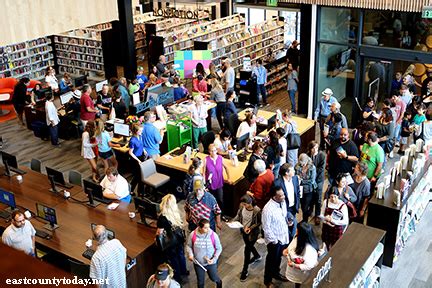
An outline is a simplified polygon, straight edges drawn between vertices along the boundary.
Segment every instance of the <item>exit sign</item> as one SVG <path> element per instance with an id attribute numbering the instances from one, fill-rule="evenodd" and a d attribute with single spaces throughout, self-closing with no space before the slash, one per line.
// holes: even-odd
<path id="1" fill-rule="evenodd" d="M 432 19 L 432 6 L 424 6 L 422 10 L 422 18 L 431 19 Z"/>
<path id="2" fill-rule="evenodd" d="M 277 7 L 277 0 L 267 0 L 266 3 L 267 6 Z"/>

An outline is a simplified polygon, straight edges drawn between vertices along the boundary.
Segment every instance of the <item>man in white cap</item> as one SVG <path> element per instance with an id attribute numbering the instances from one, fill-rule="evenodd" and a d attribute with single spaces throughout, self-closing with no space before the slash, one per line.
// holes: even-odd
<path id="1" fill-rule="evenodd" d="M 225 92 L 226 93 L 230 90 L 234 90 L 235 78 L 235 72 L 233 68 L 232 66 L 231 68 L 231 59 L 227 58 L 226 58 L 223 62 L 226 69 L 223 75 L 223 77 Z"/>
<path id="2" fill-rule="evenodd" d="M 332 89 L 328 88 L 327 88 L 322 92 L 322 96 L 318 106 L 317 107 L 315 111 L 314 119 L 319 122 L 321 133 L 321 139 L 320 144 L 323 148 L 324 142 L 323 138 L 324 139 L 322 131 L 323 131 L 323 127 L 327 117 L 328 117 L 331 112 L 331 107 L 333 103 L 338 103 L 337 98 L 333 97 L 333 93 Z"/>

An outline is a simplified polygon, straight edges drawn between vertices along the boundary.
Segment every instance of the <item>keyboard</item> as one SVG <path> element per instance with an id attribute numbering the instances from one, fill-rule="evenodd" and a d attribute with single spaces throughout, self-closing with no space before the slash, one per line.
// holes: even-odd
<path id="1" fill-rule="evenodd" d="M 57 186 L 59 186 L 69 189 L 73 187 L 73 185 L 71 184 L 66 182 L 63 184 L 64 183 L 55 182 L 56 187 Z"/>
<path id="2" fill-rule="evenodd" d="M 11 216 L 11 213 L 7 211 L 3 210 L 0 210 L 0 218 L 7 219 Z"/>
<path id="3" fill-rule="evenodd" d="M 121 146 L 125 146 L 128 142 L 123 140 L 121 141 L 112 141 L 114 140 L 110 141 L 115 144 L 120 144 Z"/>
<path id="4" fill-rule="evenodd" d="M 83 257 L 87 259 L 91 260 L 92 256 L 94 255 L 95 251 L 89 248 L 85 250 L 82 254 Z"/>
<path id="5" fill-rule="evenodd" d="M 21 175 L 23 175 L 27 173 L 27 172 L 24 171 L 18 168 L 12 167 L 10 167 L 10 170 Z"/>
<path id="6" fill-rule="evenodd" d="M 104 204 L 110 204 L 114 201 L 111 199 L 106 198 L 102 197 L 104 198 L 97 198 L 93 199 Z"/>
<path id="7" fill-rule="evenodd" d="M 36 230 L 36 236 L 37 236 L 44 239 L 48 239 L 50 238 L 50 234 L 44 231 L 37 229 Z"/>

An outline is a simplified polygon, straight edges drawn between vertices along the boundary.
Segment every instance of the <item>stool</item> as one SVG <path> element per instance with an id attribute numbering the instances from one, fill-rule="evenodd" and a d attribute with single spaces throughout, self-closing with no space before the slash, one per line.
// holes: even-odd
<path id="1" fill-rule="evenodd" d="M 8 101 L 10 99 L 10 95 L 8 94 L 0 94 L 0 102 L 3 101 Z M 10 112 L 10 110 L 2 110 L 1 108 L 1 104 L 0 107 L 0 116 L 4 116 L 9 114 Z"/>

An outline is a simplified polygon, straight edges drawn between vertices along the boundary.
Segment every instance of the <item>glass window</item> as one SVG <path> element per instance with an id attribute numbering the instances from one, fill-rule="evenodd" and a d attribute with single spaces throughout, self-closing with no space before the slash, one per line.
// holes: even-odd
<path id="1" fill-rule="evenodd" d="M 264 16 L 265 10 L 263 9 L 255 9 L 251 8 L 250 10 L 249 8 L 250 14 L 250 21 L 249 25 L 253 25 L 259 23 L 264 22 Z"/>
<path id="2" fill-rule="evenodd" d="M 267 9 L 266 12 L 266 20 L 272 19 L 274 17 L 278 17 L 278 10 Z"/>
<path id="3" fill-rule="evenodd" d="M 236 7 L 235 10 L 236 10 L 235 12 L 244 14 L 245 16 L 245 24 L 246 26 L 250 25 L 248 23 L 248 8 L 242 7 Z"/>
<path id="4" fill-rule="evenodd" d="M 295 40 L 301 41 L 300 40 L 300 14 L 302 14 L 298 11 L 281 11 L 281 16 L 284 17 L 285 27 L 284 41 L 285 43 L 289 42 L 290 43 Z"/>
<path id="5" fill-rule="evenodd" d="M 353 9 L 346 9 L 334 8 L 323 7 L 321 10 L 321 17 L 319 25 L 320 33 L 320 40 L 326 40 L 344 43 L 356 43 L 357 36 L 358 30 L 358 26 L 359 14 L 357 10 Z"/>
<path id="6" fill-rule="evenodd" d="M 363 33 L 362 44 L 369 45 L 375 45 L 405 49 L 427 51 L 432 48 L 432 30 L 429 28 L 432 27 L 432 19 L 424 19 L 421 17 L 421 13 L 398 13 L 390 11 L 376 11 L 372 10 L 365 12 Z M 428 44 L 428 38 L 429 40 L 429 47 Z"/>

